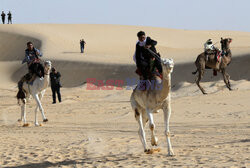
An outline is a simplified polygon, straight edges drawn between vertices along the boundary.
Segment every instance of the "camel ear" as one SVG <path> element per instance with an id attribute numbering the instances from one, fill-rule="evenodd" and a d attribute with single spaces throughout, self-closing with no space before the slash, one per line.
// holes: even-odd
<path id="1" fill-rule="evenodd" d="M 222 40 L 223 40 L 222 36 L 221 39 Z"/>

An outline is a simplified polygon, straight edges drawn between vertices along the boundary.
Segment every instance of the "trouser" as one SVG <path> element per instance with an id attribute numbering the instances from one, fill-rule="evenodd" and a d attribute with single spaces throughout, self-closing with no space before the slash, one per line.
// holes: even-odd
<path id="1" fill-rule="evenodd" d="M 10 17 L 8 20 L 8 24 L 11 23 L 12 25 L 12 19 Z"/>
<path id="2" fill-rule="evenodd" d="M 30 72 L 37 75 L 37 76 L 41 78 L 42 77 L 44 77 L 44 66 L 43 68 L 42 64 L 38 63 L 34 63 L 30 65 L 29 68 L 29 72 Z"/>
<path id="3" fill-rule="evenodd" d="M 60 86 L 58 85 L 54 86 L 51 86 L 52 93 L 53 103 L 56 103 L 56 94 L 57 94 L 59 102 L 61 102 Z"/>
<path id="4" fill-rule="evenodd" d="M 84 51 L 84 46 L 80 46 L 81 50 L 81 53 L 85 52 Z"/>
<path id="5" fill-rule="evenodd" d="M 2 18 L 2 23 L 5 24 L 5 18 Z"/>
<path id="6" fill-rule="evenodd" d="M 150 76 L 149 72 L 150 74 L 150 63 L 145 61 L 142 61 L 140 65 L 140 68 L 139 68 L 142 75 L 143 76 L 143 80 L 145 80 L 149 79 L 149 74 Z"/>
<path id="7" fill-rule="evenodd" d="M 161 60 L 159 59 L 155 59 L 154 64 L 156 68 L 157 68 L 159 73 L 162 74 L 162 67 Z M 160 57 L 160 56 L 159 55 L 159 57 Z"/>

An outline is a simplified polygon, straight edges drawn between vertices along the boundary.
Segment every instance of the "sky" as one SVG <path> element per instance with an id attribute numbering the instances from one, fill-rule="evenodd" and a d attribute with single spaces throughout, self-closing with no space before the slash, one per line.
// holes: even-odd
<path id="1" fill-rule="evenodd" d="M 193 30 L 228 30 L 245 31 L 250 32 L 250 0 L 167 0 L 0 0 L 0 10 L 6 12 L 11 11 L 13 15 L 13 23 L 17 23 L 21 24 L 28 23 L 66 23 L 70 24 L 74 23 L 78 24 L 108 24 L 131 25 L 146 26 Z"/>

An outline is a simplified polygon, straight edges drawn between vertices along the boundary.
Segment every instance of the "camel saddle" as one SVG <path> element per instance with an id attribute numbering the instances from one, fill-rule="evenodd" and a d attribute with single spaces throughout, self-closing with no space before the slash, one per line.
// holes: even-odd
<path id="1" fill-rule="evenodd" d="M 219 63 L 219 61 L 220 63 L 223 55 L 222 51 L 221 51 L 217 49 L 215 50 L 208 50 L 205 52 L 206 58 L 207 61 L 212 60 L 213 60 L 213 59 Z M 212 56 L 214 57 L 211 57 Z"/>

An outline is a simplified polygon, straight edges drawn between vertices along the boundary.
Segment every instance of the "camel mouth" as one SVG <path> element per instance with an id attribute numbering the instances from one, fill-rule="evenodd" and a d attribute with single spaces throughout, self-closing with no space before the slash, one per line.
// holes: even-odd
<path id="1" fill-rule="evenodd" d="M 51 67 L 52 64 L 51 61 L 45 61 L 44 65 L 46 66 L 44 67 Z"/>

